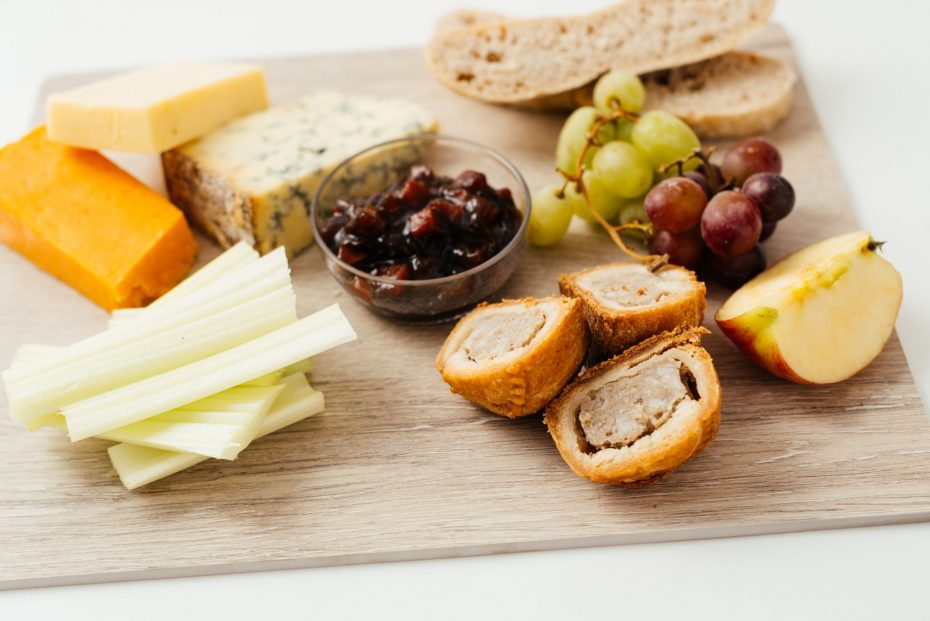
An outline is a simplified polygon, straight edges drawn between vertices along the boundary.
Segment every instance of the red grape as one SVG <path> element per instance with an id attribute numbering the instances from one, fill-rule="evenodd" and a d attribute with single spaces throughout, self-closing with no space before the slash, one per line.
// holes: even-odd
<path id="1" fill-rule="evenodd" d="M 791 211 L 795 202 L 795 191 L 787 179 L 776 173 L 756 173 L 749 177 L 742 186 L 742 192 L 752 200 L 759 207 L 763 222 L 769 223 L 784 219 Z"/>
<path id="2" fill-rule="evenodd" d="M 696 227 L 700 223 L 702 213 L 707 203 L 707 196 L 699 184 L 689 178 L 681 177 L 673 177 L 662 181 L 650 190 L 645 198 L 644 209 L 651 222 L 658 228 L 675 233 L 683 232 Z"/>
<path id="3" fill-rule="evenodd" d="M 650 252 L 657 255 L 668 254 L 670 262 L 693 270 L 698 267 L 704 254 L 705 246 L 698 228 L 696 228 L 682 233 L 672 233 L 666 230 L 660 230 L 655 233 L 650 245 Z"/>
<path id="4" fill-rule="evenodd" d="M 703 175 L 707 181 L 711 191 L 710 192 L 709 197 L 716 193 L 721 187 L 725 185 L 726 179 L 720 166 L 716 164 L 707 165 L 702 163 L 698 167 L 696 172 Z"/>
<path id="5" fill-rule="evenodd" d="M 776 228 L 777 224 L 776 222 L 763 222 L 759 240 L 760 242 L 765 241 L 773 234 Z"/>
<path id="6" fill-rule="evenodd" d="M 701 234 L 708 247 L 719 256 L 728 257 L 747 253 L 758 243 L 761 233 L 762 221 L 759 209 L 748 197 L 737 191 L 726 191 L 718 193 L 708 204 L 701 219 Z"/>
<path id="7" fill-rule="evenodd" d="M 741 286 L 766 268 L 766 258 L 760 246 L 756 245 L 747 253 L 729 257 L 722 257 L 711 254 L 707 261 L 707 267 L 716 281 L 721 284 L 734 289 Z"/>
<path id="8" fill-rule="evenodd" d="M 759 139 L 750 139 L 739 142 L 725 153 L 721 168 L 724 175 L 734 180 L 737 185 L 742 185 L 747 178 L 756 173 L 765 172 L 780 173 L 782 169 L 782 161 L 781 156 L 777 148 L 767 141 Z"/>
<path id="9" fill-rule="evenodd" d="M 708 200 L 713 195 L 707 177 L 699 171 L 686 171 L 683 176 L 695 181 L 703 190 Z"/>

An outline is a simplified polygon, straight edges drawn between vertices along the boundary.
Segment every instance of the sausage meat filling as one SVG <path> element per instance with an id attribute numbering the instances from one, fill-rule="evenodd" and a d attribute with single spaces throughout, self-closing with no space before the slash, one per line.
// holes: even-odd
<path id="1" fill-rule="evenodd" d="M 651 358 L 629 369 L 622 375 L 598 387 L 583 397 L 578 410 L 578 421 L 589 445 L 596 449 L 625 447 L 650 434 L 667 422 L 682 404 L 696 399 L 693 376 L 684 364 L 673 353 L 677 350 L 672 349 Z"/>

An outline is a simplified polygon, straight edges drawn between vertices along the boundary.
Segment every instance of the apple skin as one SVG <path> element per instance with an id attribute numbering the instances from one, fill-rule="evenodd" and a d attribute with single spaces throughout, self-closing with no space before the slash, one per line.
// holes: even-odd
<path id="1" fill-rule="evenodd" d="M 726 320 L 715 318 L 716 322 L 721 329 L 742 352 L 760 367 L 783 379 L 802 384 L 814 384 L 814 382 L 804 379 L 792 370 L 782 356 L 775 338 L 773 325 L 778 317 L 777 309 L 770 307 L 758 307 L 750 311 Z"/>

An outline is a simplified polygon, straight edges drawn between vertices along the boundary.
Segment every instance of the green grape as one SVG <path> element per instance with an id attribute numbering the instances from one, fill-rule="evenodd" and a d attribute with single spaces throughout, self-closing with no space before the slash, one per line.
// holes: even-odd
<path id="1" fill-rule="evenodd" d="M 570 174 L 575 174 L 578 157 L 585 143 L 588 133 L 600 115 L 594 107 L 586 106 L 577 109 L 567 118 L 559 135 L 556 151 L 556 167 Z M 613 124 L 605 124 L 598 133 L 597 138 L 600 143 L 605 144 L 614 140 L 616 128 Z M 598 148 L 594 147 L 589 150 L 584 165 L 589 166 Z"/>
<path id="2" fill-rule="evenodd" d="M 653 176 L 653 170 L 650 164 L 639 150 L 629 143 L 614 141 L 603 146 L 597 154 L 592 163 L 592 169 L 601 183 L 611 192 L 620 198 L 632 198 L 642 195 L 652 186 Z"/>
<path id="3" fill-rule="evenodd" d="M 618 213 L 618 223 L 622 225 L 634 222 L 645 224 L 650 223 L 645 211 L 644 204 L 644 196 L 635 198 L 629 199 L 623 203 Z"/>
<path id="4" fill-rule="evenodd" d="M 616 196 L 605 187 L 593 171 L 584 171 L 583 181 L 590 203 L 590 207 L 596 210 L 604 219 L 609 221 L 616 217 L 623 200 Z M 569 193 L 577 198 L 574 204 L 575 215 L 589 223 L 597 223 L 597 220 L 590 210 L 584 199 L 577 191 L 574 184 L 569 184 Z"/>
<path id="5" fill-rule="evenodd" d="M 641 150 L 651 164 L 653 168 L 657 170 L 663 166 L 687 155 L 695 148 L 701 147 L 697 137 L 688 125 L 678 118 L 666 112 L 655 110 L 651 110 L 643 114 L 634 124 L 631 139 L 633 144 Z M 694 158 L 685 166 L 685 170 L 692 170 L 699 165 L 700 161 Z"/>
<path id="6" fill-rule="evenodd" d="M 635 222 L 643 224 L 649 223 L 644 206 L 644 196 L 626 200 L 622 205 L 618 214 L 618 223 L 621 225 L 629 224 Z M 646 242 L 645 232 L 639 230 L 627 230 L 622 233 L 637 241 Z"/>
<path id="7" fill-rule="evenodd" d="M 631 142 L 631 137 L 634 123 L 626 119 L 619 119 L 615 121 L 616 126 L 615 135 L 617 140 L 625 142 Z"/>
<path id="8" fill-rule="evenodd" d="M 575 203 L 579 198 L 577 194 L 571 194 L 567 192 L 560 198 L 562 184 L 553 184 L 539 189 L 532 195 L 532 206 L 527 231 L 527 239 L 531 244 L 539 246 L 549 246 L 557 244 L 564 236 L 568 228 L 575 210 Z"/>
<path id="9" fill-rule="evenodd" d="M 585 157 L 583 162 L 583 166 L 587 169 L 591 169 L 594 159 L 601 148 L 597 146 L 591 146 L 588 150 Z"/>
<path id="10" fill-rule="evenodd" d="M 636 113 L 642 110 L 645 99 L 645 92 L 643 84 L 637 76 L 631 72 L 619 70 L 612 70 L 600 77 L 595 85 L 593 93 L 593 101 L 595 106 L 604 113 L 609 113 L 613 112 L 612 100 L 618 100 L 623 110 Z"/>

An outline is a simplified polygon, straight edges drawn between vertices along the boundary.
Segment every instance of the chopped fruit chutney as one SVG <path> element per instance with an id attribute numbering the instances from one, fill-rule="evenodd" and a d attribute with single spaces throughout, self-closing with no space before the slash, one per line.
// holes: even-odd
<path id="1" fill-rule="evenodd" d="M 484 174 L 469 169 L 454 178 L 438 175 L 424 165 L 414 165 L 409 174 L 382 192 L 363 199 L 337 201 L 333 213 L 320 229 L 322 241 L 344 262 L 369 274 L 403 280 L 423 280 L 453 275 L 474 268 L 502 251 L 512 240 L 520 227 L 522 216 L 507 188 L 495 189 L 489 185 Z"/>

